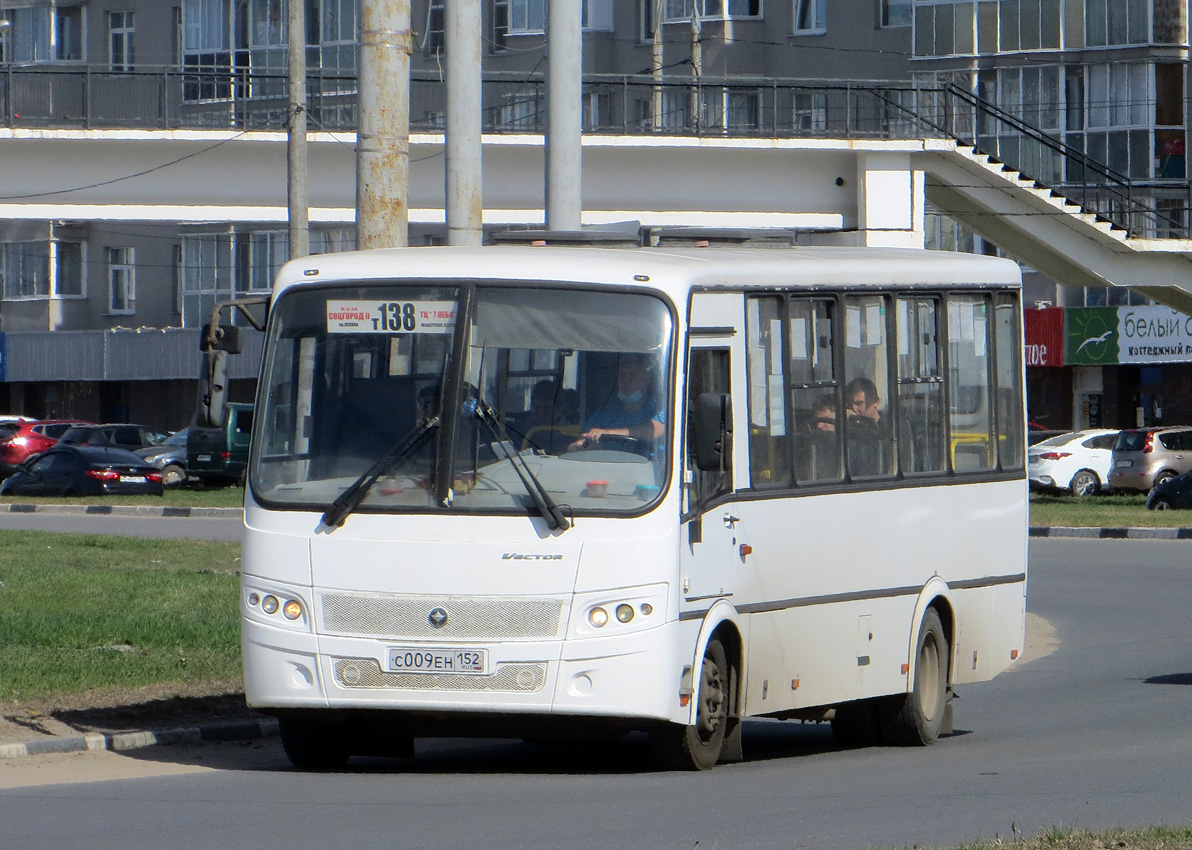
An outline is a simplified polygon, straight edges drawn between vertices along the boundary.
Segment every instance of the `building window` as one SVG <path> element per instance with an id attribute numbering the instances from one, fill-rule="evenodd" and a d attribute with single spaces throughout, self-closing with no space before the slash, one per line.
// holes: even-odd
<path id="1" fill-rule="evenodd" d="M 315 230 L 310 233 L 310 248 L 311 254 L 319 254 L 343 252 L 356 250 L 356 237 L 355 230 L 350 228 L 334 228 L 323 230 Z"/>
<path id="2" fill-rule="evenodd" d="M 108 270 L 108 287 L 109 297 L 108 310 L 110 314 L 126 315 L 135 313 L 135 248 L 105 248 Z"/>
<path id="3" fill-rule="evenodd" d="M 133 45 L 134 25 L 134 14 L 131 10 L 120 12 L 110 12 L 108 16 L 109 30 L 109 66 L 111 70 L 123 72 L 133 72 L 135 59 Z"/>
<path id="4" fill-rule="evenodd" d="M 614 27 L 613 18 L 613 0 L 582 0 L 581 19 L 583 29 L 591 31 L 613 31 Z"/>
<path id="5" fill-rule="evenodd" d="M 826 0 L 794 0 L 794 33 L 821 33 L 826 32 Z"/>
<path id="6" fill-rule="evenodd" d="M 975 13 L 973 0 L 962 0 L 958 3 L 948 2 L 929 4 L 921 3 L 915 8 L 914 25 L 914 52 L 916 56 L 940 56 L 973 54 L 975 42 Z"/>
<path id="7" fill-rule="evenodd" d="M 339 71 L 347 75 L 354 75 L 358 67 L 357 47 L 358 13 L 357 0 L 322 0 L 321 25 L 320 29 L 322 65 L 323 70 Z"/>
<path id="8" fill-rule="evenodd" d="M 702 20 L 712 21 L 739 18 L 762 18 L 762 0 L 664 0 L 662 15 L 664 23 L 690 21 L 694 6 Z M 822 4 L 823 0 L 816 0 Z"/>
<path id="9" fill-rule="evenodd" d="M 889 27 L 911 26 L 913 17 L 912 12 L 913 0 L 881 0 L 881 26 Z"/>
<path id="10" fill-rule="evenodd" d="M 545 31 L 545 20 L 546 0 L 509 0 L 509 34 L 539 34 Z"/>
<path id="11" fill-rule="evenodd" d="M 207 322 L 216 302 L 233 298 L 233 266 L 232 262 L 233 238 L 231 234 L 203 234 L 183 237 L 182 252 L 182 318 L 184 327 L 200 327 Z"/>
<path id="12" fill-rule="evenodd" d="M 267 291 L 271 288 L 273 280 L 283 264 L 289 259 L 288 231 L 264 231 L 249 234 L 249 248 L 251 256 L 246 276 L 241 273 L 238 289 L 245 288 L 254 292 Z"/>
<path id="13" fill-rule="evenodd" d="M 47 6 L 27 6 L 7 10 L 5 14 L 10 16 L 10 31 L 12 61 L 20 63 L 77 62 L 84 60 L 84 8 L 80 6 L 58 8 Z"/>
<path id="14" fill-rule="evenodd" d="M 445 47 L 445 0 L 431 0 L 427 7 L 427 16 L 425 29 L 420 47 L 423 52 L 430 54 L 437 54 L 442 53 Z"/>
<path id="15" fill-rule="evenodd" d="M 0 246 L 0 276 L 3 280 L 3 294 L 5 299 L 44 298 L 52 296 L 80 296 L 84 294 L 82 267 L 82 244 L 77 242 L 32 241 L 7 243 Z"/>
<path id="16" fill-rule="evenodd" d="M 1103 46 L 1148 43 L 1150 34 L 1148 17 L 1150 0 L 1085 0 L 1085 22 L 1086 42 L 1087 46 Z"/>

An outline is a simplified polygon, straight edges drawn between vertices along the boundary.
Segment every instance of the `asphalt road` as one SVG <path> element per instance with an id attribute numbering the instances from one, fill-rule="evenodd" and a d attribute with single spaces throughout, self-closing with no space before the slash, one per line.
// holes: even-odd
<path id="1" fill-rule="evenodd" d="M 94 780 L 20 787 L 0 792 L 0 848 L 287 848 L 448 848 L 464 846 L 535 848 L 814 848 L 821 850 L 948 845 L 1058 826 L 1092 829 L 1192 822 L 1192 620 L 1192 542 L 1034 540 L 1031 554 L 1030 609 L 1056 627 L 1059 648 L 990 682 L 963 688 L 956 710 L 957 733 L 930 748 L 840 750 L 824 726 L 769 722 L 746 724 L 746 762 L 699 774 L 655 772 L 639 739 L 613 746 L 563 748 L 509 741 L 420 741 L 416 760 L 355 760 L 343 774 L 311 775 L 289 771 L 276 741 L 93 754 L 45 765 L 45 781 Z"/>
<path id="2" fill-rule="evenodd" d="M 244 526 L 242 519 L 169 517 L 146 517 L 102 515 L 34 513 L 0 513 L 0 529 L 17 529 L 45 531 L 105 534 L 134 537 L 179 539 L 184 538 L 240 542 Z"/>

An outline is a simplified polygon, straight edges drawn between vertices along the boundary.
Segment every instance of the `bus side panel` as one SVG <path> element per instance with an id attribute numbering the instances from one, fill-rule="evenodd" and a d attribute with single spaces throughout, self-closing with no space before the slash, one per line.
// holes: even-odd
<path id="1" fill-rule="evenodd" d="M 954 593 L 952 598 L 960 625 L 960 633 L 954 640 L 953 652 L 954 664 L 952 683 L 955 685 L 988 680 L 1005 670 L 1022 651 L 1025 640 L 1025 581 L 988 589 L 962 590 Z"/>

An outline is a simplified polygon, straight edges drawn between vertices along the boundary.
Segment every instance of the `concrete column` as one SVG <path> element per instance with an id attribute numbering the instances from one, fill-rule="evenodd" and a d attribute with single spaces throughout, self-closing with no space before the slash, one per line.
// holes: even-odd
<path id="1" fill-rule="evenodd" d="M 410 0 L 362 0 L 360 10 L 359 126 L 357 143 L 356 182 L 357 241 L 360 248 L 402 247 L 408 244 L 409 111 L 409 77 L 412 33 Z"/>
<path id="2" fill-rule="evenodd" d="M 289 89 L 290 109 L 287 152 L 289 243 L 289 259 L 309 255 L 309 221 L 307 187 L 307 116 L 305 0 L 289 0 Z"/>
<path id="3" fill-rule="evenodd" d="M 481 0 L 451 0 L 446 5 L 447 126 L 446 131 L 446 185 L 445 208 L 448 245 L 476 246 L 483 244 L 482 153 L 481 103 L 482 63 L 481 56 L 482 34 Z"/>
<path id="4" fill-rule="evenodd" d="M 546 191 L 546 226 L 548 230 L 577 231 L 581 228 L 582 208 L 582 29 L 581 4 L 575 0 L 550 0 L 548 23 L 548 109 Z"/>
<path id="5" fill-rule="evenodd" d="M 925 243 L 924 220 L 924 172 L 912 169 L 910 154 L 897 152 L 860 152 L 857 156 L 857 223 L 859 244 L 880 247 L 923 247 Z"/>

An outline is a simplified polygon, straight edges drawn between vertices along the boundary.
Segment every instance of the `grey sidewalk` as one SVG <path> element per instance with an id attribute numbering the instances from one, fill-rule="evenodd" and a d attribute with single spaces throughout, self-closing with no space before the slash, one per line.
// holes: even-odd
<path id="1" fill-rule="evenodd" d="M 129 506 L 91 504 L 87 505 L 20 503 L 0 504 L 0 513 L 31 513 L 69 515 L 101 515 L 147 517 L 204 518 L 236 519 L 243 516 L 243 508 L 152 506 L 147 505 Z"/>
<path id="2" fill-rule="evenodd" d="M 106 734 L 97 733 L 75 736 L 61 736 L 20 743 L 0 744 L 0 760 L 45 754 L 97 750 L 121 751 L 161 745 L 190 744 L 212 741 L 246 740 L 275 736 L 278 732 L 278 720 L 271 718 L 156 730 L 134 731 Z"/>

